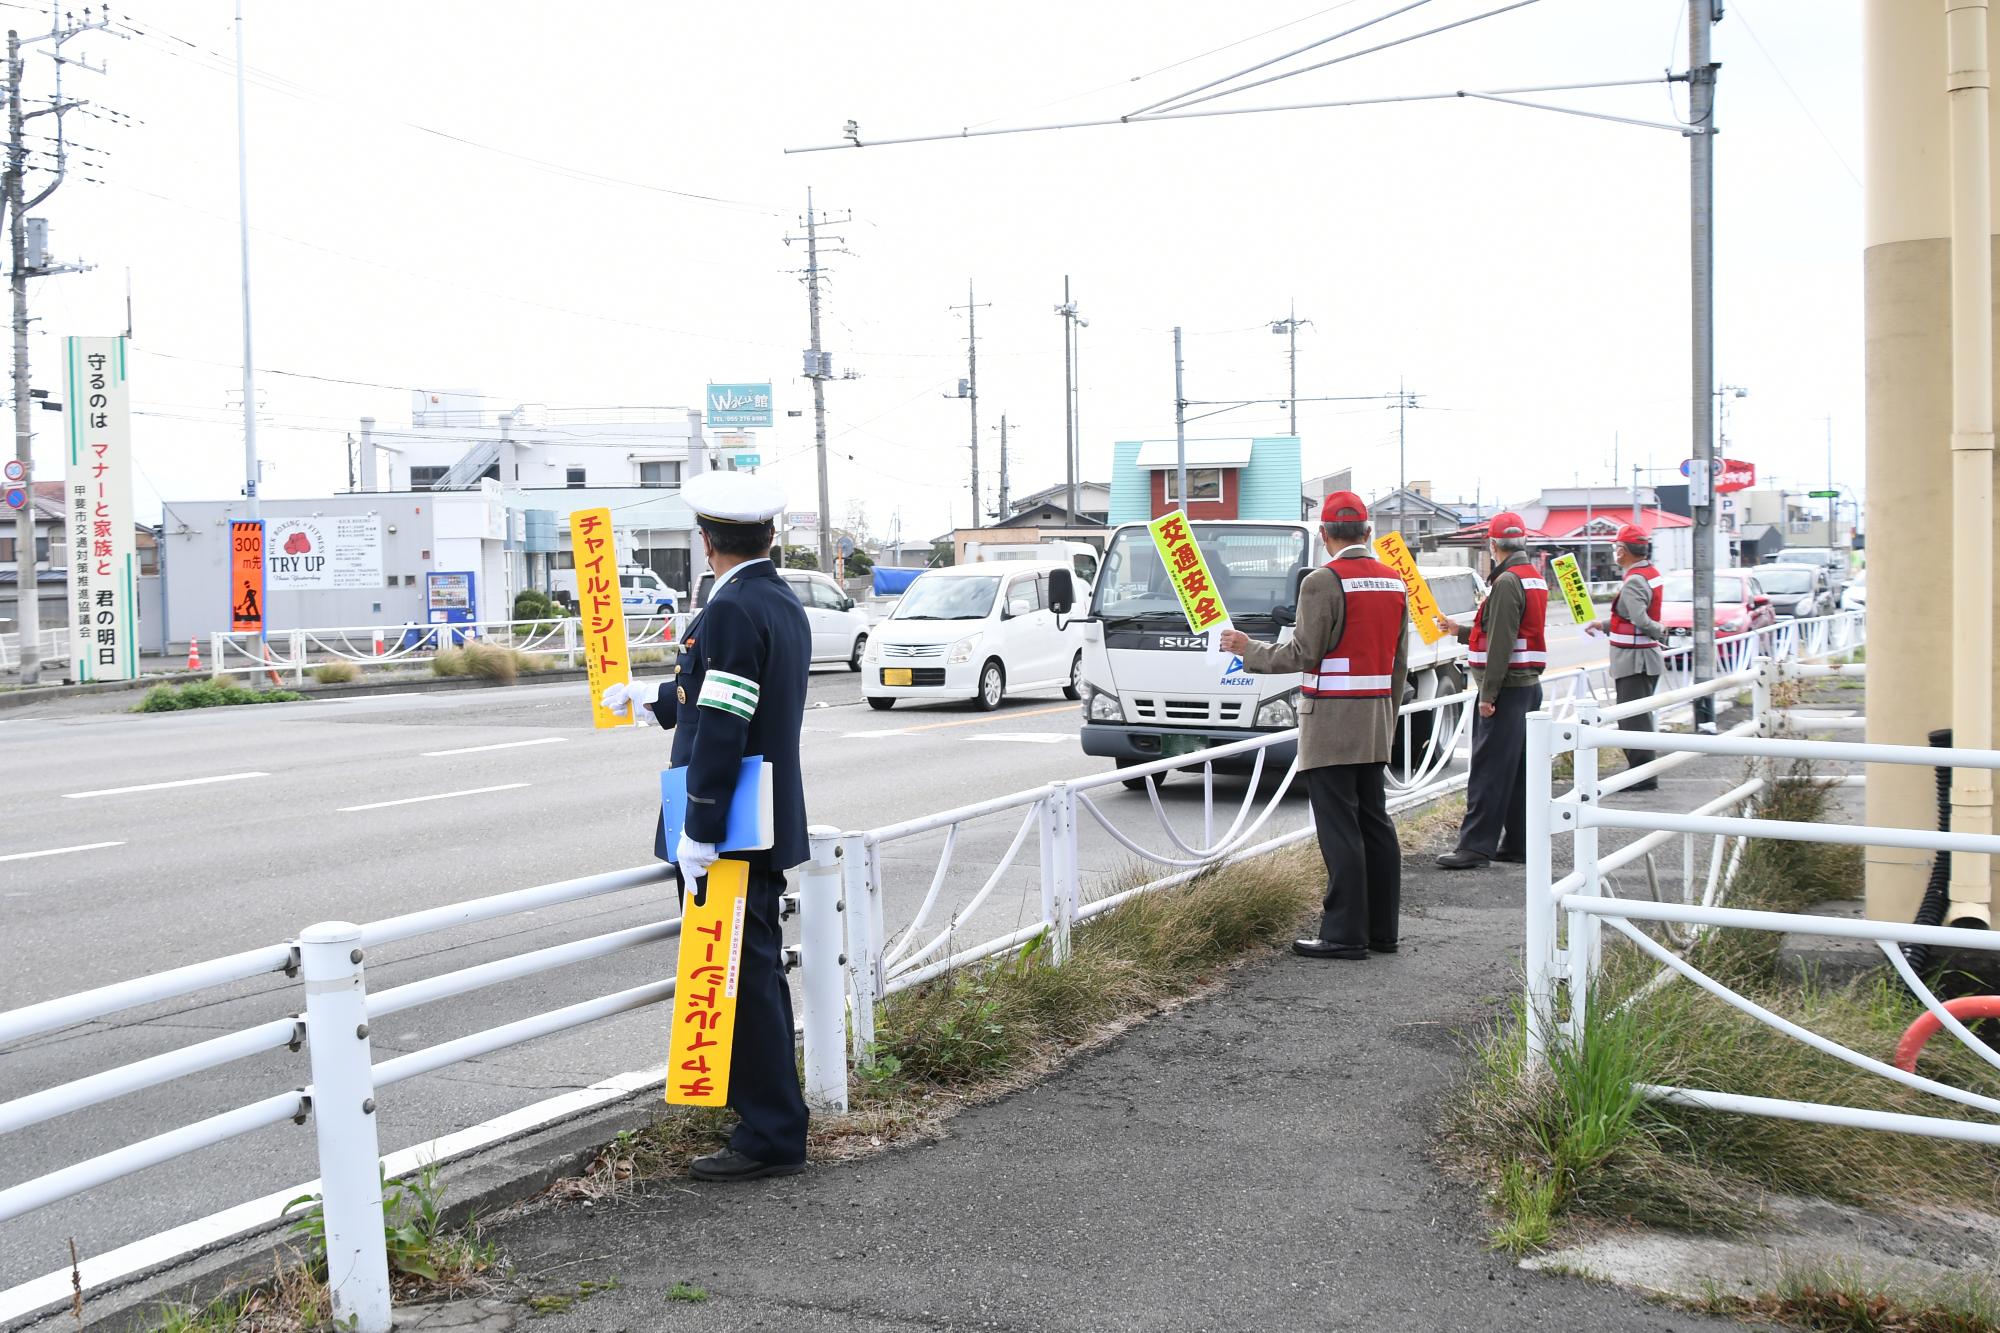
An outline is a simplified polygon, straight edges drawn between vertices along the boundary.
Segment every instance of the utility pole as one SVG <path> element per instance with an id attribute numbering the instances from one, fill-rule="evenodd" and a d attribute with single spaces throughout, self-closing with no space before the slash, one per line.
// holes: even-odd
<path id="1" fill-rule="evenodd" d="M 1188 486 L 1185 442 L 1185 409 L 1187 405 L 1183 385 L 1182 332 L 1181 326 L 1174 326 L 1175 403 L 1177 452 L 1176 459 L 1178 509 L 1184 514 L 1188 507 Z"/>
<path id="2" fill-rule="evenodd" d="M 1833 456 L 1831 434 L 1831 418 L 1829 414 L 1823 420 L 1826 427 L 1826 450 L 1827 472 L 1826 488 L 1828 492 L 1827 503 L 1827 547 L 1834 548 L 1839 546 L 1836 533 L 1837 525 L 1837 498 L 1833 472 Z"/>
<path id="3" fill-rule="evenodd" d="M 1403 379 L 1400 375 L 1397 401 L 1398 409 L 1398 477 L 1397 530 L 1399 537 L 1405 539 L 1405 518 L 1408 496 L 1406 471 L 1405 424 L 1407 401 Z"/>
<path id="4" fill-rule="evenodd" d="M 1289 418 L 1289 432 L 1292 437 L 1297 438 L 1297 360 L 1296 335 L 1299 325 L 1311 325 L 1313 321 L 1296 317 L 1295 303 L 1291 303 L 1287 318 L 1270 322 L 1271 333 L 1284 333 L 1289 335 L 1289 351 L 1288 356 L 1290 377 Z"/>
<path id="5" fill-rule="evenodd" d="M 999 470 L 998 489 L 998 506 L 1000 518 L 1004 521 L 1008 514 L 1010 495 L 1008 450 L 1008 424 L 1006 416 L 1003 412 L 1000 421 Z"/>
<path id="6" fill-rule="evenodd" d="M 1721 0 L 1689 0 L 1690 192 L 1693 457 L 1695 474 L 1690 476 L 1690 511 L 1693 517 L 1693 582 L 1694 678 L 1698 683 L 1713 679 L 1715 667 L 1714 606 L 1716 510 L 1714 500 L 1714 285 L 1713 264 L 1715 92 L 1718 67 L 1711 59 L 1711 31 Z M 1705 697 L 1694 702 L 1697 730 L 1714 729 L 1713 700 Z"/>
<path id="7" fill-rule="evenodd" d="M 970 407 L 972 527 L 982 527 L 981 482 L 978 459 L 978 444 L 976 334 L 976 310 L 981 307 L 976 303 L 972 282 L 968 280 L 968 303 L 962 307 L 949 307 L 954 311 L 964 309 L 968 319 L 968 378 L 960 396 L 968 400 Z"/>
<path id="8" fill-rule="evenodd" d="M 25 41 L 11 28 L 7 40 L 7 85 L 8 151 L 3 198 L 8 212 L 13 335 L 12 377 L 15 425 L 15 456 L 26 472 L 22 488 L 28 495 L 16 518 L 16 615 L 20 644 L 20 682 L 26 686 L 40 682 L 40 605 L 34 521 L 32 399 L 28 347 L 27 278 L 70 269 L 49 265 L 44 254 L 41 267 L 29 268 L 26 246 L 27 211 L 43 202 L 61 185 L 68 167 L 62 115 L 82 103 L 64 101 L 61 85 L 62 66 L 74 62 L 61 55 L 61 44 L 80 33 L 108 26 L 108 17 L 78 25 L 51 28 L 49 33 L 28 38 L 26 42 L 51 41 L 56 69 L 55 93 L 47 107 L 26 113 L 23 104 L 25 69 L 21 49 Z M 28 118 L 48 114 L 56 117 L 56 175 L 31 199 L 26 197 L 27 152 L 23 129 Z"/>
<path id="9" fill-rule="evenodd" d="M 239 212 L 243 361 L 243 393 L 246 517 L 256 519 L 260 512 L 259 490 L 260 470 L 256 437 L 256 415 L 252 337 L 249 236 L 247 192 L 247 119 L 245 93 L 243 15 L 241 0 L 237 0 L 235 15 L 236 83 L 239 138 Z"/>
<path id="10" fill-rule="evenodd" d="M 1064 320 L 1065 404 L 1064 416 L 1065 428 L 1066 507 L 1073 523 L 1076 519 L 1078 506 L 1078 474 L 1080 437 L 1079 386 L 1077 379 L 1077 329 L 1089 326 L 1088 319 L 1080 316 L 1070 293 L 1070 279 L 1064 276 L 1064 301 L 1055 307 L 1055 312 Z"/>
<path id="11" fill-rule="evenodd" d="M 1634 463 L 1631 468 L 1632 477 L 1631 486 L 1631 521 L 1634 526 L 1640 526 L 1642 519 L 1640 491 L 1640 464 Z"/>
<path id="12" fill-rule="evenodd" d="M 818 226 L 820 222 L 839 223 L 847 221 L 851 214 L 839 219 L 821 219 L 815 211 L 809 186 L 804 239 L 808 247 L 808 264 L 804 272 L 809 297 L 810 345 L 804 355 L 804 371 L 814 388 L 815 434 L 818 475 L 819 567 L 830 574 L 834 568 L 831 524 L 824 383 L 832 376 L 830 357 L 822 349 L 820 287 L 822 270 L 818 262 Z M 787 235 L 784 242 L 788 245 L 801 238 Z"/>

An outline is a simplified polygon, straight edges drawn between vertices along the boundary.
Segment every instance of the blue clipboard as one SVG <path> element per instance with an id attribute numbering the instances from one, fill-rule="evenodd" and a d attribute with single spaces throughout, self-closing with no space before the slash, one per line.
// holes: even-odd
<path id="1" fill-rule="evenodd" d="M 774 839 L 772 767 L 759 756 L 744 757 L 738 782 L 730 803 L 725 836 L 716 846 L 722 852 L 771 849 Z M 678 845 L 684 827 L 688 805 L 686 767 L 666 769 L 661 775 L 661 814 L 664 843 L 670 854 Z"/>

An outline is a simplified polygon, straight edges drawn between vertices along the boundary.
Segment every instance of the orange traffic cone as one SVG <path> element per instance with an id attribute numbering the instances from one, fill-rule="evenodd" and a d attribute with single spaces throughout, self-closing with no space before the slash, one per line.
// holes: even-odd
<path id="1" fill-rule="evenodd" d="M 191 638 L 186 670 L 193 672 L 201 670 L 202 666 L 197 639 Z"/>

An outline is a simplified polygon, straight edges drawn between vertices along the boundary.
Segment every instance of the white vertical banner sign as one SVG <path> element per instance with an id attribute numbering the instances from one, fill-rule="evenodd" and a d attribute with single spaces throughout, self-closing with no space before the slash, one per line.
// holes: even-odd
<path id="1" fill-rule="evenodd" d="M 83 682 L 131 679 L 139 675 L 137 630 L 138 576 L 132 502 L 130 407 L 124 339 L 119 337 L 65 338 L 67 450 L 64 532 L 71 641 L 70 680 Z"/>

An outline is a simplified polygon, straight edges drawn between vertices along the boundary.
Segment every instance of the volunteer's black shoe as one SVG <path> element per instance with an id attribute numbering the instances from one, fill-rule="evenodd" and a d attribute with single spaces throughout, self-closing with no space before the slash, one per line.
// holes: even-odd
<path id="1" fill-rule="evenodd" d="M 1301 956 L 1321 959 L 1364 960 L 1369 957 L 1369 949 L 1365 947 L 1342 945 L 1316 938 L 1295 939 L 1291 947 L 1294 953 Z"/>
<path id="2" fill-rule="evenodd" d="M 690 1165 L 690 1175 L 697 1180 L 723 1182 L 745 1181 L 769 1177 L 788 1176 L 803 1171 L 804 1163 L 781 1164 L 764 1162 L 731 1149 L 726 1148 L 715 1153 L 695 1158 Z"/>
<path id="3" fill-rule="evenodd" d="M 1367 947 L 1370 953 L 1395 954 L 1399 951 L 1399 942 L 1381 942 L 1371 941 Z"/>
<path id="4" fill-rule="evenodd" d="M 1481 868 L 1487 865 L 1490 858 L 1482 854 L 1463 850 L 1454 850 L 1437 856 L 1436 864 L 1449 870 L 1464 870 Z"/>
<path id="5" fill-rule="evenodd" d="M 1525 852 L 1514 852 L 1503 850 L 1496 853 L 1492 859 L 1496 862 L 1514 864 L 1524 864 L 1527 859 Z"/>
<path id="6" fill-rule="evenodd" d="M 1622 789 L 1623 793 L 1636 793 L 1653 792 L 1658 790 L 1658 783 L 1656 779 L 1647 779 L 1629 786 Z"/>

